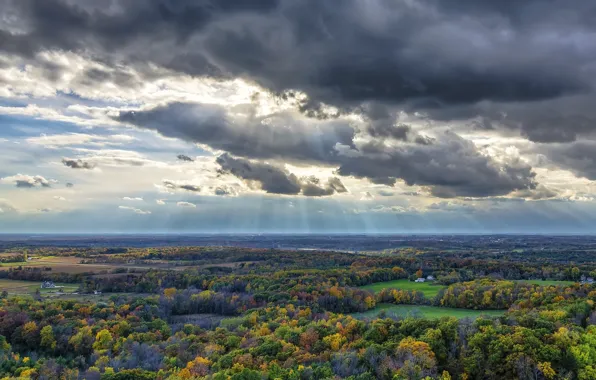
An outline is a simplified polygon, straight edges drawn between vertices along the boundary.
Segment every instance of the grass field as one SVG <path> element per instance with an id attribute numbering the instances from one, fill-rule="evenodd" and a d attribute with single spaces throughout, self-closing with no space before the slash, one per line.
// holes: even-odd
<path id="1" fill-rule="evenodd" d="M 394 315 L 405 317 L 408 316 L 416 316 L 433 319 L 448 316 L 460 319 L 465 318 L 470 318 L 474 319 L 482 315 L 491 316 L 499 316 L 504 314 L 505 310 L 477 310 L 463 309 L 447 308 L 431 306 L 408 305 L 379 304 L 376 308 L 365 312 L 351 314 L 356 318 L 376 318 L 383 309 L 388 317 Z"/>
<path id="2" fill-rule="evenodd" d="M 61 283 L 56 283 L 55 286 L 62 286 L 62 288 L 45 289 L 41 289 L 41 282 L 25 281 L 10 280 L 4 279 L 0 279 L 0 291 L 6 291 L 10 294 L 31 294 L 35 293 L 38 288 L 41 294 L 47 294 L 59 292 L 71 293 L 75 291 L 79 288 L 79 284 Z"/>
<path id="3" fill-rule="evenodd" d="M 566 285 L 570 285 L 576 283 L 573 281 L 566 281 L 546 280 L 515 280 L 518 282 L 527 283 L 544 286 L 548 286 L 552 285 L 557 286 Z"/>
<path id="4" fill-rule="evenodd" d="M 380 291 L 385 288 L 389 289 L 390 288 L 408 290 L 415 290 L 423 292 L 424 296 L 427 298 L 434 298 L 442 287 L 443 286 L 438 285 L 434 285 L 428 282 L 420 283 L 413 282 L 406 279 L 397 280 L 385 282 L 375 283 L 361 287 L 361 289 L 369 290 L 375 293 Z"/>

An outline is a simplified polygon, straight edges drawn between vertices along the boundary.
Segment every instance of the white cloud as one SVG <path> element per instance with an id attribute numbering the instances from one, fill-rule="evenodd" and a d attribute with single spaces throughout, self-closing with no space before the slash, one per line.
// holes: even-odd
<path id="1" fill-rule="evenodd" d="M 131 150 L 107 149 L 95 150 L 83 148 L 78 148 L 74 150 L 87 155 L 79 158 L 100 168 L 105 166 L 112 167 L 132 166 L 137 167 L 141 166 L 166 168 L 171 166 L 166 163 L 149 159 L 144 155 L 138 152 Z"/>
<path id="2" fill-rule="evenodd" d="M 165 200 L 159 199 L 157 199 L 156 202 L 158 205 L 164 205 L 166 204 Z"/>
<path id="3" fill-rule="evenodd" d="M 394 205 L 395 206 L 378 205 L 370 209 L 371 212 L 380 213 L 394 213 L 398 214 L 405 213 L 414 213 L 418 211 L 413 207 L 406 207 Z"/>
<path id="4" fill-rule="evenodd" d="M 151 214 L 151 211 L 146 210 L 142 210 L 137 208 L 126 206 L 119 206 L 119 209 L 128 210 L 132 211 L 137 214 L 145 215 L 147 214 Z"/>
<path id="5" fill-rule="evenodd" d="M 61 196 L 54 196 L 53 199 L 60 201 L 66 201 L 66 198 L 65 198 Z"/>
<path id="6" fill-rule="evenodd" d="M 143 198 L 141 197 L 123 197 L 122 199 L 126 201 L 143 201 Z"/>
<path id="7" fill-rule="evenodd" d="M 431 203 L 427 208 L 428 210 L 433 211 L 455 212 L 464 213 L 471 213 L 477 210 L 472 204 L 463 203 L 452 201 L 440 201 L 442 202 Z"/>
<path id="8" fill-rule="evenodd" d="M 0 179 L 0 183 L 12 184 L 20 188 L 46 187 L 50 187 L 52 183 L 57 183 L 56 180 L 49 179 L 49 180 L 40 175 L 32 176 L 23 174 L 19 174 L 12 176 L 5 177 Z"/>
<path id="9" fill-rule="evenodd" d="M 192 203 L 188 202 L 186 202 L 180 201 L 182 202 L 177 202 L 177 206 L 181 207 L 190 208 L 196 208 L 196 205 Z"/>
<path id="10" fill-rule="evenodd" d="M 103 136 L 80 133 L 70 133 L 68 134 L 42 135 L 38 137 L 30 137 L 25 140 L 27 143 L 32 144 L 41 145 L 48 148 L 55 148 L 74 145 L 88 145 L 101 147 L 111 145 L 122 145 L 123 143 L 132 141 L 137 139 L 131 136 L 118 134 L 114 135 L 107 135 Z"/>
<path id="11" fill-rule="evenodd" d="M 18 211 L 16 209 L 8 200 L 0 198 L 0 213 L 5 213 L 14 212 Z"/>
<path id="12" fill-rule="evenodd" d="M 368 192 L 363 192 L 361 197 L 360 200 L 365 201 L 369 201 L 374 199 L 374 197 L 371 193 L 367 191 Z"/>

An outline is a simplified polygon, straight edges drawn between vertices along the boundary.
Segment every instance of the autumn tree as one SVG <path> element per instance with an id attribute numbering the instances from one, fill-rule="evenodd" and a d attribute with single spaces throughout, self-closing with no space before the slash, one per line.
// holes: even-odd
<path id="1" fill-rule="evenodd" d="M 47 325 L 41 329 L 40 336 L 41 338 L 40 347 L 46 350 L 50 351 L 55 349 L 56 345 L 56 340 L 54 336 L 53 329 L 51 325 Z"/>

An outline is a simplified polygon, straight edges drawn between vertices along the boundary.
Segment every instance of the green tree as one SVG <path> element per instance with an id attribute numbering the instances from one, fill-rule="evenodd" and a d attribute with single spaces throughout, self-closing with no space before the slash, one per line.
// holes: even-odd
<path id="1" fill-rule="evenodd" d="M 54 335 L 52 326 L 48 325 L 42 328 L 40 333 L 41 339 L 40 345 L 43 349 L 50 350 L 54 350 L 56 346 L 56 340 Z"/>

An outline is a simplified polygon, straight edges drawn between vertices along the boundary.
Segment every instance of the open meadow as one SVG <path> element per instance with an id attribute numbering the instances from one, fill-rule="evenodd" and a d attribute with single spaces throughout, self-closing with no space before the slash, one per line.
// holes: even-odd
<path id="1" fill-rule="evenodd" d="M 365 318 L 372 319 L 385 316 L 390 317 L 413 317 L 434 319 L 444 317 L 454 317 L 459 319 L 466 318 L 474 319 L 480 316 L 499 316 L 504 314 L 505 310 L 477 310 L 439 307 L 420 305 L 405 305 L 379 304 L 375 308 L 364 312 L 351 314 L 354 318 L 363 319 Z"/>
<path id="2" fill-rule="evenodd" d="M 366 285 L 359 288 L 370 291 L 376 293 L 384 289 L 396 289 L 418 291 L 422 292 L 426 298 L 432 299 L 437 295 L 439 290 L 444 287 L 440 285 L 436 285 L 431 282 L 417 283 L 413 281 L 409 281 L 408 279 L 393 280 L 395 281 L 380 282 Z"/>

